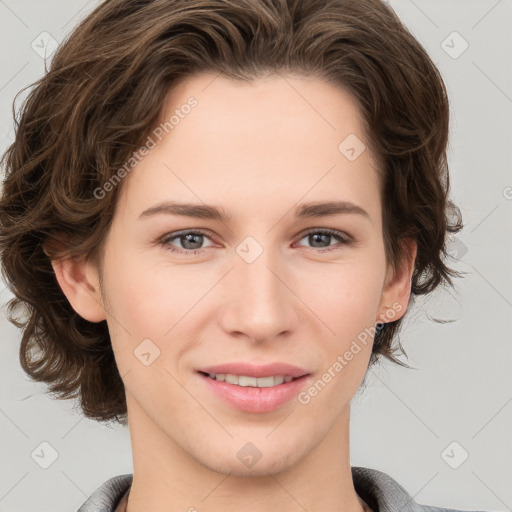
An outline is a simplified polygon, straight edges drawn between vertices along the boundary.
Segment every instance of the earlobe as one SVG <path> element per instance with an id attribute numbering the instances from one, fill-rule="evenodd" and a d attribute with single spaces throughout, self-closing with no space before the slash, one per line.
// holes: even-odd
<path id="1" fill-rule="evenodd" d="M 394 272 L 389 267 L 384 288 L 382 293 L 378 311 L 380 316 L 375 321 L 385 323 L 397 320 L 405 315 L 409 302 L 411 290 L 411 283 L 417 251 L 417 244 L 415 240 L 409 238 L 404 240 L 407 250 L 407 256 L 406 260 L 399 269 Z"/>
<path id="2" fill-rule="evenodd" d="M 63 260 L 50 260 L 57 280 L 60 287 L 71 305 L 76 312 L 85 319 L 92 322 L 99 322 L 106 319 L 105 312 L 99 286 L 99 278 L 97 269 L 92 265 L 86 261 L 75 259 L 65 259 Z"/>

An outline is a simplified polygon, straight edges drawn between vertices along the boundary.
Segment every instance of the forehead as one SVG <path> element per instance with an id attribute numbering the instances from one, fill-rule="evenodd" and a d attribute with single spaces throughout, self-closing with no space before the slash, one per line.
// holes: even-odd
<path id="1" fill-rule="evenodd" d="M 275 74 L 248 81 L 236 80 L 220 75 L 203 73 L 192 77 L 187 77 L 169 91 L 163 106 L 159 123 L 163 124 L 177 111 L 184 107 L 192 96 L 199 103 L 193 110 L 195 121 L 205 129 L 212 127 L 216 132 L 229 129 L 230 122 L 236 122 L 236 127 L 260 131 L 265 128 L 274 133 L 279 130 L 298 130 L 306 123 L 310 123 L 310 131 L 317 128 L 326 133 L 336 131 L 340 128 L 352 129 L 362 134 L 361 116 L 355 101 L 350 94 L 344 89 L 313 75 L 307 76 L 293 74 L 285 75 Z M 300 120 L 299 124 L 293 123 Z"/>
<path id="2" fill-rule="evenodd" d="M 275 75 L 249 82 L 235 81 L 222 76 L 203 74 L 187 78 L 170 90 L 164 103 L 159 121 L 152 132 L 155 144 L 130 174 L 123 188 L 124 200 L 129 196 L 131 205 L 139 209 L 151 200 L 179 198 L 196 202 L 217 203 L 240 195 L 257 200 L 280 196 L 284 206 L 287 197 L 294 203 L 307 192 L 309 200 L 315 200 L 317 195 L 340 200 L 345 192 L 352 200 L 369 202 L 373 184 L 377 186 L 374 160 L 364 146 L 362 118 L 355 102 L 346 91 L 319 78 L 293 75 Z M 349 159 L 343 151 L 346 139 L 362 153 L 355 159 Z"/>

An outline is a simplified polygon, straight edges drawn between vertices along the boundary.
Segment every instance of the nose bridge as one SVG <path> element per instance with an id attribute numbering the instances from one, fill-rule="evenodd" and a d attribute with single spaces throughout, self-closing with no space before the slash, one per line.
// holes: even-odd
<path id="1" fill-rule="evenodd" d="M 291 328 L 294 316 L 290 292 L 282 281 L 286 282 L 286 276 L 282 275 L 284 266 L 280 261 L 277 252 L 248 236 L 236 249 L 235 267 L 230 274 L 231 286 L 235 288 L 230 290 L 229 323 L 228 329 L 244 333 L 253 339 L 260 339 L 271 338 L 286 330 Z M 266 237 L 268 245 L 271 237 Z"/>
<path id="2" fill-rule="evenodd" d="M 240 283 L 241 289 L 247 291 L 247 300 L 256 308 L 267 307 L 280 298 L 282 283 L 278 277 L 276 258 L 272 255 L 270 250 L 266 250 L 254 261 L 249 263 L 244 260 L 236 264 L 238 268 L 237 272 Z"/>

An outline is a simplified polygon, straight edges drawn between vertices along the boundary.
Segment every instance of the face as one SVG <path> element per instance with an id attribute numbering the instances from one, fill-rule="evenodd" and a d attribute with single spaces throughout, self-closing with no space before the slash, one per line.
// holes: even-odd
<path id="1" fill-rule="evenodd" d="M 165 122 L 178 110 L 173 128 L 160 139 L 125 177 L 106 244 L 103 263 L 102 314 L 107 320 L 116 360 L 126 388 L 130 424 L 139 424 L 184 451 L 204 467 L 232 474 L 263 474 L 290 468 L 319 446 L 330 432 L 346 425 L 351 401 L 365 375 L 372 348 L 372 329 L 392 308 L 394 321 L 404 314 L 408 297 L 409 274 L 392 275 L 386 265 L 382 232 L 381 201 L 375 160 L 363 146 L 362 122 L 357 108 L 347 93 L 319 79 L 287 76 L 240 83 L 206 74 L 185 80 L 168 95 L 162 117 Z M 203 368 L 230 363 L 247 363 L 258 366 L 279 362 L 295 366 L 308 375 L 280 387 L 252 390 L 266 398 L 266 409 L 239 386 L 243 397 L 226 399 L 221 390 L 228 386 L 198 372 Z M 191 211 L 161 207 L 170 202 L 212 206 L 225 216 L 194 216 Z M 263 455 L 253 469 L 241 462 L 245 450 Z M 347 202 L 345 207 L 321 208 L 319 204 Z"/>

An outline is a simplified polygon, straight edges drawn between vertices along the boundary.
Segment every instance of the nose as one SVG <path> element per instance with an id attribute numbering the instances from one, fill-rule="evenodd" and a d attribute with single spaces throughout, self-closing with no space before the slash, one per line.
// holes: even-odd
<path id="1" fill-rule="evenodd" d="M 224 301 L 219 310 L 221 328 L 229 334 L 240 337 L 244 336 L 254 343 L 260 343 L 272 340 L 278 336 L 288 334 L 294 331 L 298 321 L 297 306 L 300 302 L 290 286 L 290 272 L 285 271 L 285 265 L 281 263 L 272 255 L 270 250 L 264 250 L 254 261 L 249 262 L 235 254 L 234 267 L 225 279 L 223 294 Z"/>

